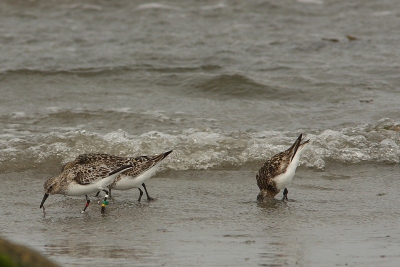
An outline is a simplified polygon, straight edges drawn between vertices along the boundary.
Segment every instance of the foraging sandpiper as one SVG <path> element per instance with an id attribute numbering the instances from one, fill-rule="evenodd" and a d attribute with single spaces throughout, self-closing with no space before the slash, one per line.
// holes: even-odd
<path id="1" fill-rule="evenodd" d="M 302 143 L 302 134 L 301 134 L 290 148 L 282 152 L 275 155 L 265 162 L 261 168 L 256 176 L 257 182 L 260 192 L 257 197 L 257 201 L 261 201 L 268 198 L 272 198 L 276 196 L 280 191 L 280 190 L 284 189 L 283 196 L 283 200 L 288 200 L 287 196 L 288 192 L 286 187 L 292 180 L 295 174 L 296 169 L 299 163 L 299 160 L 301 153 L 310 140 L 307 140 Z"/>
<path id="2" fill-rule="evenodd" d="M 107 186 L 109 186 L 119 174 L 132 168 L 132 164 L 127 164 L 115 168 L 111 168 L 99 162 L 95 162 L 89 163 L 81 162 L 81 164 L 76 164 L 69 168 L 64 168 L 63 172 L 58 176 L 48 179 L 44 184 L 45 193 L 39 208 L 43 208 L 43 213 L 45 214 L 44 202 L 45 202 L 49 195 L 58 194 L 73 196 L 77 196 L 86 195 L 86 204 L 82 212 L 84 212 L 89 205 L 90 201 L 88 194 L 102 190 L 106 192 L 106 195 L 102 204 L 101 213 L 104 214 L 106 205 L 108 204 L 107 200 L 108 194 Z"/>
<path id="3" fill-rule="evenodd" d="M 153 176 L 159 167 L 159 163 L 169 155 L 173 151 L 171 150 L 154 156 L 125 157 L 123 157 L 105 154 L 87 154 L 79 156 L 78 158 L 71 162 L 66 164 L 64 170 L 72 167 L 80 162 L 84 162 L 88 163 L 95 162 L 103 164 L 110 168 L 117 168 L 126 165 L 131 165 L 134 167 L 117 176 L 115 180 L 108 186 L 110 195 L 111 197 L 111 189 L 120 190 L 128 190 L 134 188 L 138 188 L 140 195 L 138 199 L 140 203 L 143 193 L 139 186 L 143 186 L 147 196 L 148 201 L 154 199 L 149 196 L 146 186 L 144 182 Z M 100 191 L 97 192 L 96 196 L 99 196 Z"/>

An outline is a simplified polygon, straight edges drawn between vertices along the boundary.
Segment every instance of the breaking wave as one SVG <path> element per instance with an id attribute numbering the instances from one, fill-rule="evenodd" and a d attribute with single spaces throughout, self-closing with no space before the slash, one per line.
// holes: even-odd
<path id="1" fill-rule="evenodd" d="M 122 130 L 102 134 L 76 129 L 67 128 L 63 130 L 37 134 L 28 131 L 8 132 L 0 136 L 0 171 L 21 171 L 33 168 L 54 168 L 73 159 L 79 154 L 100 152 L 128 156 L 133 156 L 157 154 L 171 149 L 175 151 L 165 162 L 162 168 L 175 170 L 204 169 L 225 166 L 238 166 L 250 163 L 261 163 L 271 156 L 288 148 L 296 138 L 299 133 L 270 131 L 260 132 L 228 132 L 212 129 L 186 129 L 181 131 L 165 132 L 152 131 L 139 135 L 132 135 Z M 300 161 L 301 165 L 322 170 L 332 161 L 340 163 L 400 163 L 400 123 L 389 119 L 383 119 L 375 123 L 362 125 L 335 130 L 314 131 L 304 135 L 312 141 L 303 153 Z"/>

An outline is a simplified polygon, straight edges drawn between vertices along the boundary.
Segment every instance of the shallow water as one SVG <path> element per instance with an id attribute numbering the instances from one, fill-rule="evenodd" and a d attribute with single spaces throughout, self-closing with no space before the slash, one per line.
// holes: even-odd
<path id="1" fill-rule="evenodd" d="M 8 206 L 4 205 L 0 221 L 2 235 L 32 247 L 65 266 L 85 266 L 95 264 L 99 266 L 158 266 L 162 265 L 173 266 L 279 266 L 283 265 L 316 266 L 335 266 L 339 265 L 360 266 L 396 266 L 400 260 L 399 249 L 400 237 L 398 230 L 400 207 L 397 195 L 399 184 L 395 175 L 400 170 L 398 165 L 375 166 L 367 165 L 335 166 L 323 172 L 300 168 L 289 191 L 289 202 L 283 202 L 277 199 L 264 203 L 255 202 L 258 190 L 255 184 L 254 165 L 235 170 L 173 171 L 162 172 L 148 182 L 149 193 L 157 199 L 152 202 L 137 203 L 138 190 L 124 191 L 114 191 L 114 197 L 107 209 L 107 214 L 101 217 L 99 204 L 94 200 L 85 215 L 80 213 L 85 203 L 84 198 L 74 198 L 51 195 L 45 205 L 47 214 L 44 218 L 42 212 L 38 207 L 42 196 L 39 178 L 43 175 L 38 172 L 23 172 L 16 175 L 2 175 L 1 203 L 14 203 Z M 20 194 L 8 194 L 6 190 L 13 192 L 20 190 Z"/>
<path id="2" fill-rule="evenodd" d="M 398 266 L 398 175 L 400 159 L 399 52 L 398 0 L 376 1 L 296 0 L 268 1 L 166 1 L 150 3 L 146 1 L 89 1 L 67 0 L 57 4 L 50 1 L 4 1 L 0 3 L 0 127 L 1 235 L 34 248 L 64 266 L 110 265 L 129 266 L 202 266 L 284 265 L 315 266 Z M 154 202 L 137 204 L 138 191 L 117 192 L 106 216 L 101 217 L 99 204 L 92 203 L 87 214 L 78 213 L 85 203 L 83 198 L 52 196 L 46 201 L 47 217 L 43 218 L 39 207 L 45 180 L 60 173 L 62 165 L 82 153 L 98 152 L 129 156 L 155 154 L 174 149 L 156 177 L 148 182 L 150 194 L 158 199 Z M 312 141 L 302 155 L 294 182 L 289 188 L 289 202 L 256 203 L 257 188 L 254 175 L 267 158 L 289 147 L 301 132 Z"/>

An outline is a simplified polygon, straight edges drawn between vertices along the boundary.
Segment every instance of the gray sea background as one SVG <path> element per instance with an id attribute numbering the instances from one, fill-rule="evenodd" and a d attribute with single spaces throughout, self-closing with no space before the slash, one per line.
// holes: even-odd
<path id="1" fill-rule="evenodd" d="M 400 6 L 398 0 L 343 0 L 155 1 L 24 1 L 0 1 L 0 236 L 32 248 L 62 266 L 400 266 L 400 202 L 399 198 L 400 144 Z M 145 184 L 155 201 L 138 203 L 139 190 L 115 191 L 105 216 L 101 216 L 99 203 L 93 201 L 86 214 L 79 213 L 85 202 L 84 197 L 50 196 L 46 202 L 46 218 L 39 208 L 45 180 L 60 173 L 62 165 L 83 153 L 107 153 L 125 156 L 154 155 L 171 149 L 175 151 L 165 160 L 160 171 Z M 257 171 L 268 158 L 290 146 L 301 132 L 312 142 L 303 153 L 286 202 L 277 199 L 266 203 L 256 203 L 258 189 L 255 178 Z"/>

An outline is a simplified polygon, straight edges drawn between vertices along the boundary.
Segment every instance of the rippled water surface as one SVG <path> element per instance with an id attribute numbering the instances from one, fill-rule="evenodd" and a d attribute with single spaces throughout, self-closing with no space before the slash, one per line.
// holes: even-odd
<path id="1" fill-rule="evenodd" d="M 1 204 L 0 235 L 35 248 L 63 266 L 111 265 L 128 266 L 241 266 L 245 265 L 274 266 L 288 265 L 311 266 L 398 266 L 398 170 L 400 159 L 400 91 L 399 8 L 396 0 L 334 1 L 322 0 L 244 1 L 85 1 L 68 0 L 58 4 L 50 1 L 5 1 L 0 4 L 0 156 Z M 136 190 L 118 192 L 105 218 L 98 215 L 96 203 L 85 216 L 79 213 L 84 199 L 53 196 L 47 202 L 48 217 L 43 218 L 39 208 L 44 180 L 60 173 L 61 166 L 81 153 L 98 152 L 132 156 L 156 154 L 171 149 L 175 150 L 162 166 L 161 172 L 147 184 L 157 201 L 138 205 Z M 254 202 L 258 191 L 254 174 L 267 158 L 289 147 L 301 132 L 312 142 L 304 152 L 286 204 L 279 201 L 261 204 Z"/>
<path id="2" fill-rule="evenodd" d="M 38 208 L 42 195 L 41 184 L 36 181 L 46 175 L 39 172 L 24 172 L 12 175 L 1 175 L 6 189 L 21 192 L 10 197 L 3 191 L 0 198 L 2 203 L 14 203 L 4 208 L 0 221 L 3 235 L 30 246 L 66 266 L 86 266 L 94 264 L 101 266 L 162 266 L 280 266 L 284 265 L 317 266 L 351 265 L 356 266 L 397 266 L 400 259 L 398 252 L 400 237 L 398 230 L 400 207 L 397 195 L 399 188 L 396 175 L 400 171 L 397 165 L 386 166 L 351 165 L 347 166 L 333 166 L 322 173 L 301 167 L 289 191 L 289 202 L 275 200 L 260 204 L 255 201 L 258 189 L 255 183 L 253 166 L 246 166 L 238 170 L 170 171 L 160 173 L 148 183 L 148 188 L 155 201 L 138 204 L 136 200 L 139 194 L 137 190 L 125 191 L 113 191 L 114 197 L 107 209 L 107 215 L 100 216 L 100 205 L 94 200 L 85 215 L 80 213 L 85 203 L 84 199 L 50 195 L 46 205 L 46 218 Z"/>

